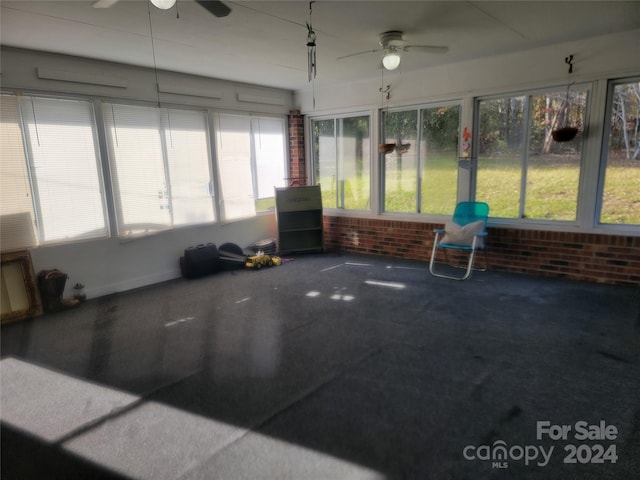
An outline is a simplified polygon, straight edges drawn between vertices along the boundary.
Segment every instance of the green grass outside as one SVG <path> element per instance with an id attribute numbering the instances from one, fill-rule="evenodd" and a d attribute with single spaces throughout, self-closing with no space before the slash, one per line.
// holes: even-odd
<path id="1" fill-rule="evenodd" d="M 425 170 L 422 175 L 421 188 L 421 201 L 420 212 L 431 214 L 451 214 L 456 204 L 458 167 L 456 158 L 449 153 L 429 154 Z M 385 184 L 386 189 L 385 196 L 385 211 L 394 212 L 416 212 L 417 195 L 416 191 L 417 179 L 415 169 L 415 163 L 411 163 L 410 169 L 398 170 L 390 161 L 386 171 Z"/>
<path id="2" fill-rule="evenodd" d="M 572 156 L 547 155 L 549 156 L 532 157 L 527 175 L 527 194 L 524 214 L 527 219 L 575 220 L 578 191 L 579 173 L 579 158 Z M 476 199 L 488 202 L 491 208 L 491 215 L 495 217 L 517 218 L 519 213 L 521 170 L 519 159 L 507 157 L 493 157 L 491 158 L 480 158 L 479 163 Z M 609 163 L 606 176 L 601 223 L 640 224 L 640 162 L 611 159 Z"/>
<path id="3" fill-rule="evenodd" d="M 572 221 L 576 219 L 579 173 L 579 159 L 574 156 L 547 155 L 531 158 L 527 177 L 525 218 Z M 518 218 L 522 174 L 520 160 L 514 157 L 480 157 L 479 164 L 476 199 L 489 203 L 492 217 Z M 601 223 L 640 224 L 640 161 L 610 160 L 606 175 Z M 422 199 L 421 212 L 433 214 L 451 214 L 455 206 L 457 187 L 457 164 L 450 155 L 431 155 L 422 181 Z M 417 179 L 415 169 L 399 171 L 388 163 L 385 181 L 385 212 L 416 212 L 416 185 Z M 370 177 L 367 175 L 345 181 L 345 208 L 366 210 L 370 208 L 368 192 Z M 336 208 L 336 186 L 333 178 L 320 179 L 322 187 L 323 205 L 328 208 Z"/>
<path id="4" fill-rule="evenodd" d="M 522 218 L 560 220 L 575 220 L 576 214 L 579 174 L 579 158 L 574 156 L 555 156 L 537 157 L 531 156 L 527 172 L 526 201 Z M 520 159 L 516 157 L 481 157 L 479 161 L 477 180 L 476 198 L 486 202 L 490 205 L 492 217 L 516 218 L 520 217 L 521 175 L 521 166 Z"/>
<path id="5" fill-rule="evenodd" d="M 352 210 L 370 210 L 370 177 L 367 173 L 358 177 L 349 179 L 344 181 L 344 208 Z M 320 179 L 322 201 L 325 208 L 337 208 L 338 203 L 335 180 L 332 176 Z"/>
<path id="6" fill-rule="evenodd" d="M 265 211 L 275 207 L 275 197 L 266 197 L 268 198 L 257 199 L 255 203 L 256 203 L 256 211 L 260 212 L 261 211 Z"/>
<path id="7" fill-rule="evenodd" d="M 640 160 L 610 160 L 609 165 L 605 177 L 605 181 L 601 219 L 601 223 L 624 224 L 636 224 L 640 225 Z"/>

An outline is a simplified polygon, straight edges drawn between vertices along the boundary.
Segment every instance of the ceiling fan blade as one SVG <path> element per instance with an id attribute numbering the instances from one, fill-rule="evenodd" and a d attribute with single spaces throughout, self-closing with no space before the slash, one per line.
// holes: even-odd
<path id="1" fill-rule="evenodd" d="M 371 50 L 355 53 L 339 57 L 337 57 L 337 60 L 339 60 L 356 56 L 365 54 L 381 52 L 383 50 L 379 49 L 374 49 L 376 50 Z"/>
<path id="2" fill-rule="evenodd" d="M 448 47 L 444 46 L 417 45 L 408 45 L 403 48 L 403 51 L 409 51 L 409 50 L 425 52 L 434 53 L 445 53 L 448 51 Z"/>
<path id="3" fill-rule="evenodd" d="M 194 0 L 199 4 L 215 16 L 218 17 L 226 17 L 232 11 L 226 4 L 221 1 L 205 0 Z"/>
<path id="4" fill-rule="evenodd" d="M 92 7 L 97 8 L 110 8 L 120 0 L 97 0 L 92 3 Z"/>

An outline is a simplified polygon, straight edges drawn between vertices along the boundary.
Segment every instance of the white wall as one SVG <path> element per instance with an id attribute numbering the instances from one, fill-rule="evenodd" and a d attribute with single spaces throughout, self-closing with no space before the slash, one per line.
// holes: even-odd
<path id="1" fill-rule="evenodd" d="M 212 242 L 219 246 L 228 241 L 245 247 L 258 240 L 276 237 L 275 215 L 271 214 L 224 225 L 215 225 L 176 229 L 134 239 L 111 238 L 91 241 L 63 244 L 57 246 L 37 247 L 30 250 L 35 272 L 45 269 L 57 268 L 68 274 L 69 278 L 67 283 L 65 296 L 70 296 L 73 285 L 78 282 L 84 284 L 87 296 L 91 298 L 152 284 L 180 277 L 179 257 L 183 255 L 185 248 L 202 243 Z"/>
<path id="2" fill-rule="evenodd" d="M 640 29 L 544 47 L 521 52 L 408 72 L 397 71 L 384 73 L 384 84 L 392 86 L 389 107 L 516 91 L 531 88 L 568 84 L 568 68 L 563 59 L 570 54 L 574 55 L 574 72 L 571 76 L 571 81 L 580 82 L 630 75 L 640 73 Z M 372 79 L 329 88 L 315 87 L 315 109 L 313 105 L 313 92 L 309 89 L 294 92 L 294 104 L 304 115 L 319 115 L 336 112 L 355 111 L 370 108 L 380 109 L 381 105 L 381 79 L 379 75 Z"/>
<path id="3" fill-rule="evenodd" d="M 31 249 L 35 271 L 58 268 L 69 275 L 65 296 L 70 296 L 74 283 L 84 283 L 87 296 L 91 298 L 180 277 L 179 258 L 188 246 L 210 242 L 220 245 L 229 242 L 245 247 L 256 241 L 277 236 L 275 217 L 272 213 L 230 223 L 180 228 L 134 239 L 121 239 L 116 237 L 52 246 L 43 246 Z M 15 91 L 70 94 L 128 101 L 158 102 L 154 70 L 125 65 L 41 52 L 1 47 L 2 91 Z M 161 89 L 172 93 L 160 93 L 162 104 L 188 105 L 225 110 L 285 115 L 292 107 L 292 91 L 237 83 L 169 72 L 159 72 L 158 78 Z"/>
<path id="4" fill-rule="evenodd" d="M 384 72 L 384 85 L 390 85 L 389 108 L 449 101 L 462 101 L 462 126 L 472 130 L 474 97 L 511 93 L 539 88 L 566 87 L 569 82 L 590 84 L 590 110 L 585 131 L 577 221 L 570 224 L 537 220 L 491 219 L 492 225 L 528 229 L 537 229 L 599 233 L 612 233 L 638 235 L 638 226 L 595 224 L 603 130 L 608 80 L 640 75 L 640 29 L 628 31 L 527 50 L 519 52 L 407 72 Z M 308 129 L 310 118 L 334 115 L 372 113 L 372 146 L 379 144 L 377 124 L 382 103 L 380 89 L 382 85 L 380 74 L 375 78 L 329 88 L 316 85 L 314 91 L 310 88 L 294 92 L 294 105 L 305 115 Z M 372 185 L 371 210 L 367 212 L 335 209 L 328 213 L 340 216 L 376 217 L 390 215 L 395 219 L 424 222 L 441 221 L 437 216 L 423 214 L 379 214 L 381 199 L 375 187 L 380 181 L 380 163 L 373 158 L 371 164 Z M 472 187 L 469 170 L 461 167 L 459 171 L 459 183 L 458 200 L 466 200 L 471 193 Z M 565 57 L 573 55 L 573 73 L 569 75 Z M 312 155 L 307 144 L 307 162 L 311 161 Z M 314 170 L 307 164 L 307 171 Z"/>
<path id="5" fill-rule="evenodd" d="M 12 48 L 3 46 L 1 50 L 1 73 L 2 89 L 52 92 L 96 96 L 116 99 L 155 102 L 159 101 L 154 69 L 57 54 Z M 288 90 L 239 83 L 160 70 L 157 75 L 160 88 L 160 101 L 164 104 L 191 105 L 227 110 L 286 115 L 292 107 L 293 93 Z"/>

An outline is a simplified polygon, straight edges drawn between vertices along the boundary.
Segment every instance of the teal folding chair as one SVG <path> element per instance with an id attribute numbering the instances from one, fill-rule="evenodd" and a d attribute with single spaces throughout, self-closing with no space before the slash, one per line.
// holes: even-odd
<path id="1" fill-rule="evenodd" d="M 435 235 L 431 257 L 429 265 L 429 270 L 432 275 L 439 277 L 457 280 L 465 280 L 469 278 L 472 272 L 477 250 L 483 250 L 485 254 L 485 266 L 486 262 L 485 236 L 487 236 L 486 227 L 489 211 L 489 204 L 482 202 L 467 202 L 459 202 L 453 214 L 452 221 L 446 222 L 444 229 L 438 229 L 434 230 Z M 468 253 L 467 265 L 460 267 L 465 270 L 462 276 L 458 276 L 443 272 L 441 268 L 439 273 L 435 270 L 438 264 L 436 260 L 438 249 L 443 249 L 445 260 L 448 264 L 447 251 L 452 250 Z"/>

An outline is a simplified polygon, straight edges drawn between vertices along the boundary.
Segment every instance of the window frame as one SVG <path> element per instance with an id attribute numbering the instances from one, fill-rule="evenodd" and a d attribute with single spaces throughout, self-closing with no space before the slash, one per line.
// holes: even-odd
<path id="1" fill-rule="evenodd" d="M 223 224 L 236 222 L 244 219 L 267 215 L 273 212 L 275 208 L 275 189 L 271 197 L 260 197 L 259 181 L 258 177 L 259 173 L 256 143 L 259 133 L 258 126 L 261 119 L 278 120 L 282 127 L 282 145 L 283 163 L 282 170 L 285 176 L 281 179 L 282 187 L 286 186 L 290 163 L 289 158 L 289 131 L 286 116 L 263 113 L 210 109 L 208 115 L 211 136 L 210 145 L 214 187 L 216 195 L 216 215 L 217 223 Z M 249 126 L 249 167 L 251 174 L 251 189 L 255 212 L 252 216 L 234 217 L 230 218 L 226 215 L 223 181 L 223 176 L 220 170 L 219 148 L 218 143 L 220 115 L 227 115 L 247 118 Z M 273 197 L 273 205 L 259 211 L 257 203 L 261 200 L 269 199 Z"/>
<path id="2" fill-rule="evenodd" d="M 461 171 L 460 160 L 460 140 L 463 128 L 464 101 L 460 98 L 435 102 L 431 102 L 381 109 L 379 116 L 379 135 L 381 142 L 385 141 L 386 135 L 385 127 L 386 115 L 390 113 L 413 111 L 417 111 L 416 142 L 420 146 L 424 138 L 424 130 L 422 126 L 424 111 L 436 109 L 443 107 L 458 107 L 458 124 L 457 135 L 458 139 L 455 150 L 457 166 L 456 171 L 456 203 L 460 200 L 462 192 L 460 190 L 460 175 Z M 385 154 L 379 153 L 380 163 L 380 188 L 378 194 L 380 198 L 380 209 L 382 214 L 396 216 L 404 215 L 434 218 L 450 214 L 441 214 L 421 211 L 424 193 L 422 184 L 426 168 L 426 158 L 419 147 L 417 151 L 415 192 L 416 198 L 415 211 L 394 211 L 386 210 L 386 175 Z M 452 214 L 455 205 L 451 209 Z"/>
<path id="3" fill-rule="evenodd" d="M 16 98 L 19 119 L 16 124 L 20 134 L 21 148 L 25 156 L 24 162 L 29 193 L 34 236 L 35 243 L 25 244 L 25 248 L 36 248 L 113 238 L 124 240 L 159 234 L 168 231 L 193 228 L 205 225 L 221 225 L 246 219 L 272 214 L 275 207 L 275 192 L 273 205 L 256 211 L 252 216 L 225 220 L 222 201 L 222 192 L 218 167 L 218 159 L 216 150 L 216 132 L 214 124 L 214 114 L 224 113 L 249 117 L 252 126 L 251 133 L 251 187 L 258 199 L 267 199 L 271 197 L 259 196 L 259 179 L 255 177 L 259 172 L 255 144 L 258 134 L 257 128 L 252 128 L 262 119 L 277 121 L 282 133 L 282 184 L 286 185 L 286 176 L 289 172 L 289 131 L 286 114 L 238 110 L 218 109 L 204 106 L 172 103 L 162 103 L 159 108 L 170 111 L 177 110 L 202 113 L 206 127 L 204 132 L 207 142 L 207 164 L 210 174 L 210 186 L 213 217 L 212 221 L 192 223 L 180 223 L 151 231 L 122 236 L 119 232 L 119 223 L 118 206 L 121 202 L 113 176 L 116 174 L 110 157 L 107 127 L 104 117 L 105 105 L 109 104 L 157 109 L 159 105 L 154 102 L 105 96 L 79 95 L 5 88 L 0 90 L 0 94 Z M 101 234 L 43 241 L 42 225 L 37 186 L 32 179 L 33 171 L 30 148 L 25 133 L 25 124 L 20 111 L 19 101 L 21 97 L 35 97 L 61 101 L 66 100 L 85 102 L 91 112 L 91 129 L 96 157 L 96 167 L 104 226 Z M 162 143 L 165 135 L 160 132 Z M 167 159 L 163 157 L 163 164 L 167 163 Z M 263 195 L 266 190 L 262 184 Z M 162 150 L 166 149 L 163 143 Z"/>
<path id="4" fill-rule="evenodd" d="M 575 220 L 559 220 L 535 218 L 491 217 L 491 223 L 495 225 L 514 227 L 520 229 L 532 228 L 553 231 L 593 230 L 593 225 L 584 225 L 582 212 L 585 206 L 584 184 L 587 180 L 589 168 L 589 146 L 592 141 L 590 133 L 593 129 L 594 115 L 594 105 L 599 102 L 597 88 L 593 81 L 584 81 L 578 82 L 570 82 L 570 88 L 575 89 L 579 88 L 587 92 L 587 102 L 585 108 L 583 123 L 584 127 L 580 155 L 576 203 Z M 486 95 L 480 95 L 473 97 L 473 122 L 472 157 L 469 193 L 469 198 L 473 200 L 477 198 L 477 175 L 479 168 L 479 161 L 480 123 L 480 102 L 484 100 L 492 100 L 525 96 L 527 118 L 522 120 L 526 127 L 527 136 L 524 141 L 525 157 L 529 157 L 531 130 L 531 112 L 532 107 L 530 99 L 535 96 L 551 92 L 559 92 L 566 91 L 568 84 L 555 84 L 515 91 L 499 92 Z M 529 161 L 523 160 L 519 182 L 521 186 L 526 183 L 529 166 Z M 523 211 L 523 207 L 526 203 L 526 189 L 525 196 L 520 195 L 519 202 L 519 212 Z"/>
<path id="5" fill-rule="evenodd" d="M 112 235 L 112 227 L 110 219 L 110 199 L 107 193 L 107 184 L 105 180 L 103 165 L 105 161 L 102 148 L 100 132 L 101 128 L 95 103 L 91 97 L 72 95 L 46 93 L 26 91 L 2 90 L 2 95 L 12 96 L 16 98 L 18 105 L 19 122 L 18 126 L 22 139 L 22 144 L 31 197 L 32 210 L 34 225 L 33 229 L 35 236 L 35 245 L 26 246 L 25 248 L 36 247 L 42 247 L 96 240 L 108 238 Z M 42 202 L 39 182 L 35 173 L 34 154 L 29 137 L 21 103 L 25 98 L 34 99 L 41 99 L 55 101 L 81 102 L 87 105 L 91 122 L 88 126 L 91 130 L 97 182 L 96 186 L 100 199 L 103 222 L 102 230 L 95 234 L 87 234 L 65 238 L 58 238 L 47 240 L 45 237 Z"/>
<path id="6" fill-rule="evenodd" d="M 597 185 L 595 191 L 595 205 L 593 221 L 593 225 L 595 229 L 606 231 L 607 233 L 622 234 L 640 235 L 640 224 L 606 223 L 601 220 L 602 216 L 603 200 L 609 156 L 609 149 L 608 144 L 611 131 L 611 116 L 615 92 L 615 88 L 619 85 L 631 83 L 640 82 L 640 75 L 634 75 L 615 78 L 610 78 L 604 81 L 606 94 L 603 113 L 603 122 L 598 169 Z"/>
<path id="7" fill-rule="evenodd" d="M 315 122 L 333 120 L 333 126 L 336 160 L 335 170 L 336 176 L 336 206 L 330 207 L 323 205 L 323 208 L 329 210 L 337 212 L 346 212 L 352 215 L 360 215 L 372 212 L 374 208 L 375 197 L 379 194 L 374 190 L 376 172 L 374 166 L 375 155 L 374 144 L 375 123 L 377 123 L 377 118 L 371 110 L 359 110 L 327 115 L 309 116 L 308 121 L 308 126 L 306 130 L 308 132 L 306 144 L 308 145 L 309 159 L 308 165 L 310 174 L 308 176 L 311 185 L 318 185 L 319 179 L 316 173 L 317 160 L 315 151 L 314 126 Z M 340 159 L 339 153 L 340 149 L 338 138 L 338 120 L 350 119 L 360 117 L 367 117 L 368 121 L 369 143 L 369 156 L 368 160 L 369 184 L 369 209 L 348 209 L 344 207 L 345 203 L 344 186 L 344 164 Z"/>
<path id="8" fill-rule="evenodd" d="M 159 107 L 157 103 L 125 101 L 105 98 L 100 100 L 100 117 L 106 160 L 102 163 L 108 174 L 110 191 L 109 205 L 113 212 L 109 219 L 113 222 L 113 236 L 123 239 L 143 237 L 169 231 L 219 223 L 219 213 L 218 204 L 219 191 L 215 186 L 216 177 L 213 165 L 213 146 L 211 140 L 212 127 L 209 113 L 209 109 L 170 104 L 161 104 Z M 131 107 L 154 110 L 158 117 L 158 129 L 159 147 L 162 154 L 162 164 L 167 186 L 167 192 L 170 198 L 172 181 L 170 173 L 170 161 L 167 149 L 167 138 L 166 127 L 170 125 L 169 111 L 176 110 L 201 114 L 205 125 L 204 134 L 207 145 L 206 161 L 209 172 L 209 187 L 213 219 L 189 223 L 174 223 L 174 213 L 169 209 L 170 223 L 166 225 L 149 223 L 153 228 L 143 231 L 127 232 L 128 227 L 124 220 L 123 200 L 118 190 L 119 183 L 116 159 L 112 157 L 107 123 L 105 119 L 105 109 L 111 106 Z M 165 115 L 169 117 L 167 125 L 163 124 Z"/>

